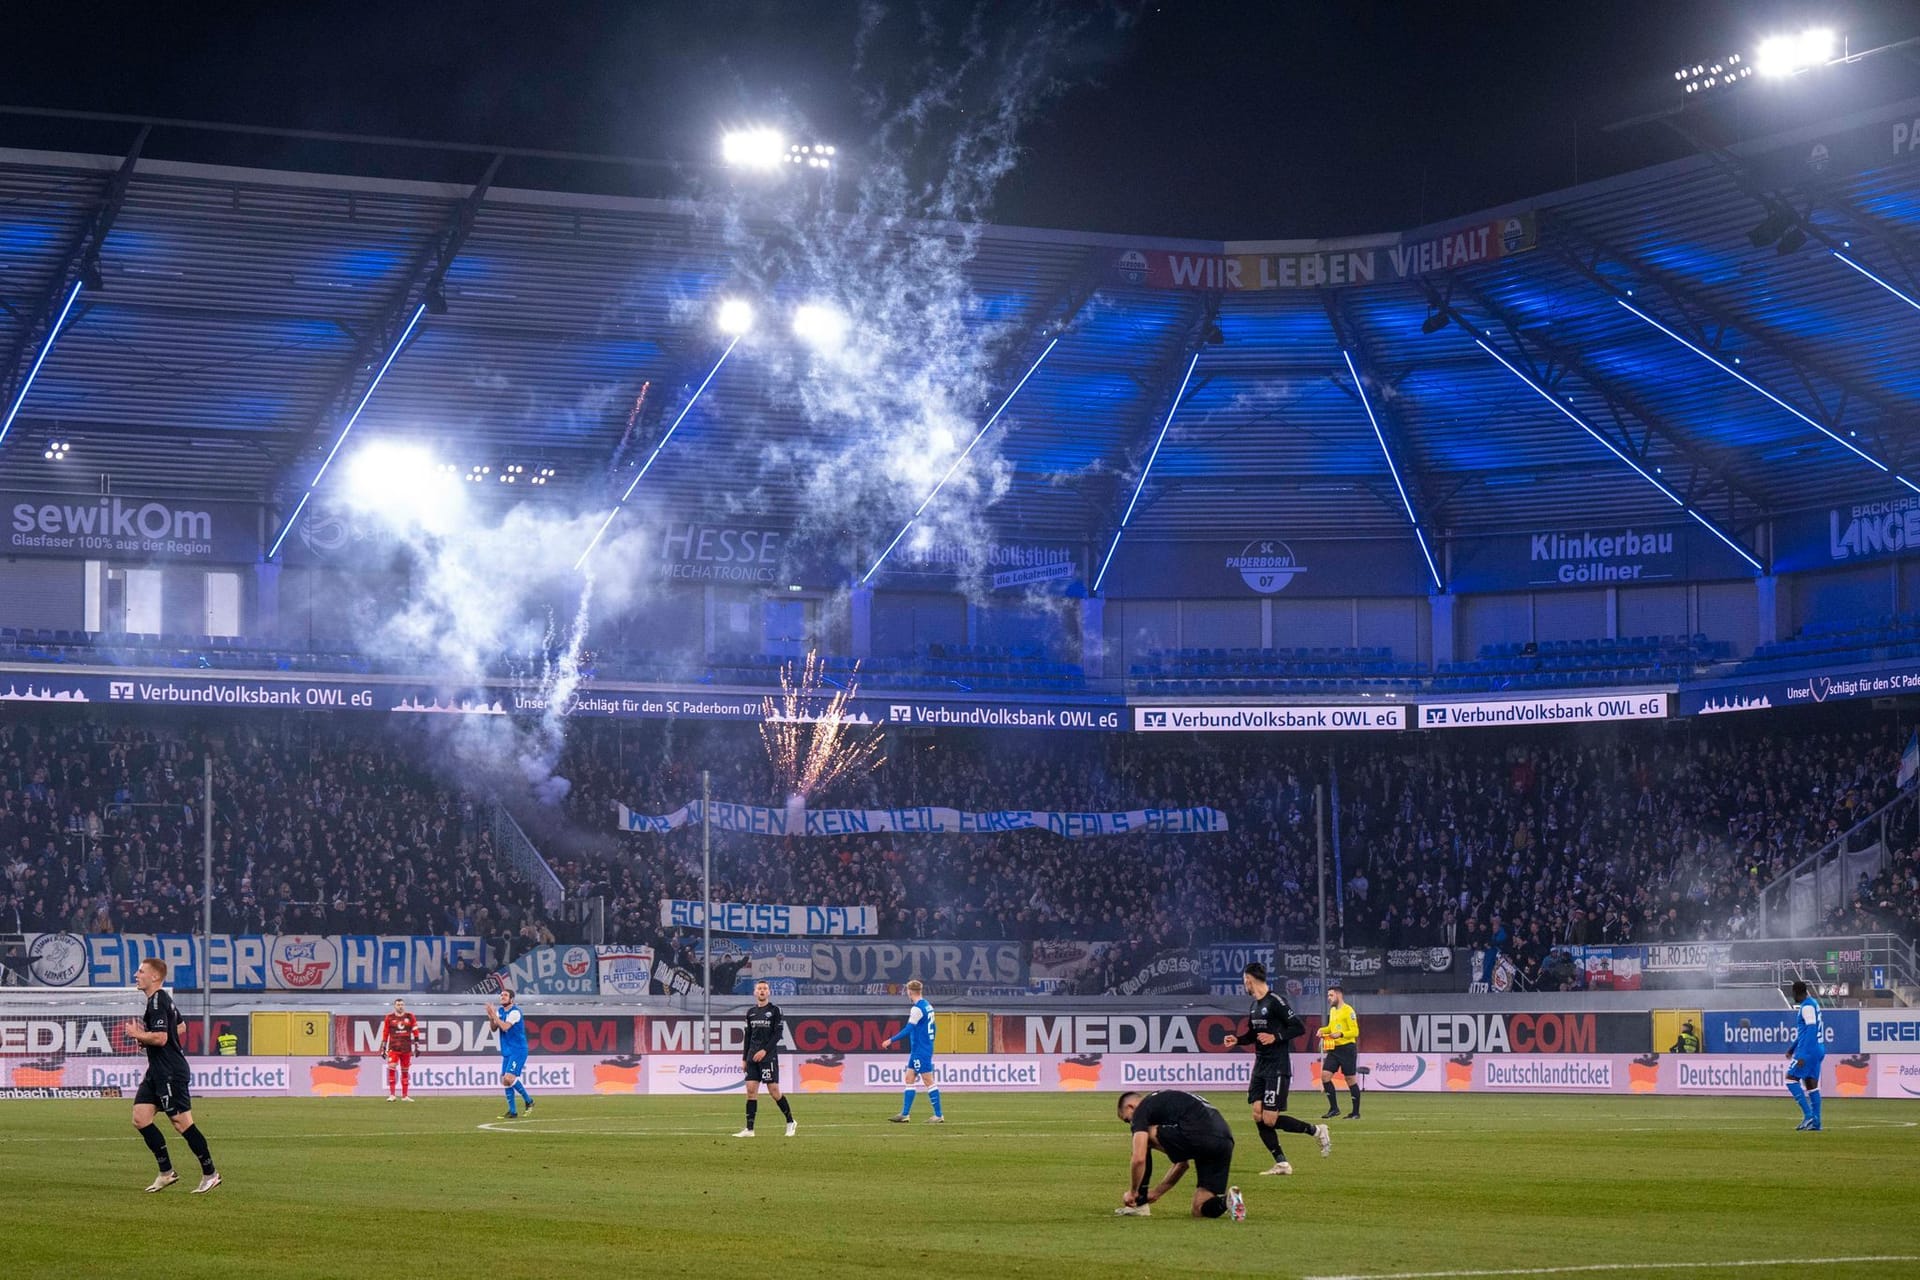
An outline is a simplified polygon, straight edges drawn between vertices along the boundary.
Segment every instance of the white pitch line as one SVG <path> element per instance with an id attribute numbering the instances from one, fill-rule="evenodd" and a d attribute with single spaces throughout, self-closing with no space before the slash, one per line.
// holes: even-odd
<path id="1" fill-rule="evenodd" d="M 1676 1261 L 1592 1264 L 1504 1269 L 1468 1269 L 1383 1273 L 1358 1273 L 1307 1276 L 1302 1280 L 1447 1280 L 1451 1278 L 1473 1278 L 1648 1271 L 1745 1269 L 1920 1261 L 1920 1255 L 1858 1255 L 1816 1258 L 1797 1257 L 1774 1259 L 1707 1261 Z"/>

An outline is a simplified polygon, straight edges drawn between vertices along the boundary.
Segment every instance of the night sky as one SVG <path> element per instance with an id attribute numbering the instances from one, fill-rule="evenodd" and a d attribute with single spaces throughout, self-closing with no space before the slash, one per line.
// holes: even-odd
<path id="1" fill-rule="evenodd" d="M 395 4 L 41 6 L 38 15 L 12 12 L 5 104 L 198 118 L 261 125 L 630 155 L 691 164 L 711 159 L 722 126 L 773 118 L 843 143 L 855 165 L 877 98 L 897 102 L 928 63 L 957 58 L 970 17 L 994 58 L 1031 40 L 1042 19 L 1073 31 L 1049 57 L 1059 89 L 1020 136 L 1026 152 L 989 210 L 998 222 L 1213 239 L 1356 234 L 1417 226 L 1685 154 L 1685 143 L 1657 124 L 1609 132 L 1605 126 L 1676 102 L 1675 66 L 1753 47 L 1759 36 L 1822 21 L 1850 35 L 1854 49 L 1920 35 L 1920 0 L 1636 0 L 1221 2 L 883 5 L 856 73 L 862 5 L 768 0 L 453 5 L 410 0 Z M 1691 122 L 1719 142 L 1755 136 L 1920 93 L 1920 63 L 1906 50 L 1781 84 L 1749 84 Z M 477 159 L 163 133 L 148 147 L 151 155 L 458 180 L 476 176 Z M 641 174 L 583 166 L 522 164 L 501 182 L 659 195 L 692 193 L 713 176 L 685 167 Z M 0 145 L 123 150 L 128 129 L 0 117 Z"/>

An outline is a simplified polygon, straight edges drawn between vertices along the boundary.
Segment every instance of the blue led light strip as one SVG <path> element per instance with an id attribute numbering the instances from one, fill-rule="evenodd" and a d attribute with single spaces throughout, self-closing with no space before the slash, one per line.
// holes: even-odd
<path id="1" fill-rule="evenodd" d="M 5 416 L 0 422 L 0 444 L 4 443 L 37 375 L 48 356 L 83 288 L 82 282 L 76 281 L 58 315 L 52 325 Z"/>
<path id="2" fill-rule="evenodd" d="M 1365 389 L 1350 352 L 1343 349 L 1342 354 L 1359 397 L 1387 464 L 1398 493 L 1427 563 L 1436 591 L 1444 591 L 1444 583 L 1427 543 L 1422 527 Z"/>
<path id="3" fill-rule="evenodd" d="M 1513 375 L 1585 432 L 1738 555 L 1758 572 L 1765 573 L 1765 567 L 1741 544 L 1687 504 L 1684 500 L 1654 475 L 1643 468 L 1587 422 L 1481 338 L 1475 337 L 1476 344 Z"/>
<path id="4" fill-rule="evenodd" d="M 1916 310 L 1920 310 L 1920 301 L 1908 294 L 1838 250 L 1830 250 L 1831 255 L 1837 260 Z"/>
<path id="5" fill-rule="evenodd" d="M 1142 469 L 1132 496 L 1117 528 L 1093 585 L 1093 593 L 1097 594 L 1137 503 L 1175 415 L 1183 399 L 1198 361 L 1199 353 L 1195 352 L 1167 414 L 1148 459 Z"/>
<path id="6" fill-rule="evenodd" d="M 962 452 L 873 564 L 860 580 L 862 586 L 867 585 L 881 566 L 982 439 L 1002 415 L 1021 389 L 1037 370 L 1058 343 L 1059 337 L 1054 337 L 1047 345 Z"/>
<path id="7" fill-rule="evenodd" d="M 276 536 L 268 553 L 269 561 L 274 558 L 324 477 L 380 383 L 399 355 L 427 310 L 425 302 L 419 304 L 342 426 L 332 445 L 293 511 Z"/>
<path id="8" fill-rule="evenodd" d="M 620 498 L 613 506 L 574 566 L 575 571 L 581 570 L 604 534 L 690 412 L 737 346 L 743 335 L 736 335 L 724 350 L 682 408 Z"/>
<path id="9" fill-rule="evenodd" d="M 1615 301 L 1635 316 L 1725 372 L 1880 471 L 1889 475 L 1914 492 L 1920 493 L 1920 486 L 1902 475 L 1892 472 L 1889 466 L 1749 377 L 1622 298 L 1615 297 Z"/>

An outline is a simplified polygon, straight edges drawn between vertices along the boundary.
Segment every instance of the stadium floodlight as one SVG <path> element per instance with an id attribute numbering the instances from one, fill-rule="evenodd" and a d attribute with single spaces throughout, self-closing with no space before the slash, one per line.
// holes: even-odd
<path id="1" fill-rule="evenodd" d="M 1142 469 L 1132 496 L 1115 532 L 1092 588 L 1093 595 L 1098 593 L 1129 521 L 1190 382 L 1199 357 L 1197 350 L 1190 360 L 1188 368 L 1169 408 L 1153 447 Z"/>
<path id="2" fill-rule="evenodd" d="M 796 308 L 792 317 L 792 330 L 795 336 L 817 349 L 824 351 L 837 350 L 844 341 L 849 325 L 848 317 L 836 308 L 823 303 L 805 303 Z"/>
<path id="3" fill-rule="evenodd" d="M 290 517 L 281 527 L 270 548 L 266 559 L 272 560 L 293 528 L 381 382 L 405 346 L 427 311 L 427 304 L 423 302 L 417 306 L 346 420 Z"/>
<path id="4" fill-rule="evenodd" d="M 1887 474 L 1913 492 L 1920 493 L 1920 485 L 1891 469 L 1887 464 L 1862 449 L 1850 439 L 1831 429 L 1704 348 L 1688 339 L 1623 298 L 1616 297 L 1615 302 L 1645 323 L 1734 378 L 1881 472 Z"/>
<path id="5" fill-rule="evenodd" d="M 1837 36 L 1831 28 L 1818 27 L 1805 30 L 1797 34 L 1771 37 L 1759 44 L 1753 64 L 1760 76 L 1770 78 L 1784 78 L 1830 62 L 1833 58 Z"/>
<path id="6" fill-rule="evenodd" d="M 737 338 L 752 330 L 755 318 L 754 311 L 750 303 L 742 299 L 726 299 L 718 308 L 715 319 L 716 326 L 721 332 Z"/>
<path id="7" fill-rule="evenodd" d="M 574 566 L 576 572 L 581 571 L 598 543 L 687 416 L 738 345 L 740 338 L 737 334 L 721 354 L 705 377 L 696 388 L 614 506 L 610 510 Z"/>
<path id="8" fill-rule="evenodd" d="M 1763 574 L 1767 571 L 1760 561 L 1740 543 L 1691 506 L 1652 472 L 1647 470 L 1548 390 L 1511 362 L 1482 338 L 1475 338 L 1476 344 L 1511 374 L 1572 422 L 1734 552 L 1757 572 Z"/>
<path id="9" fill-rule="evenodd" d="M 1736 53 L 1709 63 L 1698 63 L 1680 68 L 1674 74 L 1675 81 L 1682 84 L 1685 94 L 1695 94 L 1718 88 L 1727 88 L 1754 75 L 1754 66 Z"/>
<path id="10" fill-rule="evenodd" d="M 1387 464 L 1392 478 L 1427 564 L 1436 591 L 1445 591 L 1444 582 L 1411 499 L 1403 482 L 1394 458 L 1351 354 L 1343 348 L 1342 353 L 1357 393 Z"/>
<path id="11" fill-rule="evenodd" d="M 766 127 L 731 130 L 722 136 L 721 149 L 723 161 L 732 167 L 764 171 L 777 169 L 782 163 L 786 153 L 786 143 L 779 131 Z"/>
<path id="12" fill-rule="evenodd" d="M 84 286 L 81 281 L 76 281 L 72 286 L 64 303 L 40 345 L 39 350 L 0 424 L 0 445 L 4 443 L 22 406 L 41 368 L 61 333 L 68 317 Z"/>
<path id="13" fill-rule="evenodd" d="M 355 504 L 386 514 L 405 513 L 418 517 L 436 513 L 454 481 L 451 464 L 439 463 L 426 447 L 398 441 L 378 440 L 359 448 L 345 463 L 346 493 Z"/>
<path id="14" fill-rule="evenodd" d="M 796 144 L 790 145 L 784 158 L 787 164 L 817 170 L 829 170 L 833 167 L 837 150 L 834 146 L 817 144 Z"/>
<path id="15" fill-rule="evenodd" d="M 49 440 L 43 452 L 43 459 L 57 462 L 66 460 L 70 447 L 70 442 L 58 440 Z"/>
<path id="16" fill-rule="evenodd" d="M 979 443 L 1003 414 L 1022 388 L 1038 369 L 1060 340 L 1057 336 L 1049 340 L 1046 346 L 953 463 L 892 540 L 876 559 L 860 580 L 860 586 L 867 586 L 888 557 L 910 530 Z"/>

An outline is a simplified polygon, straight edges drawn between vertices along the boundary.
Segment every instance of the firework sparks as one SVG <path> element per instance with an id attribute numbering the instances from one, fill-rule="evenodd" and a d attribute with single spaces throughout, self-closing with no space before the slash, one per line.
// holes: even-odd
<path id="1" fill-rule="evenodd" d="M 869 774 L 885 762 L 880 753 L 884 740 L 878 736 L 855 736 L 854 730 L 869 724 L 864 718 L 855 718 L 847 708 L 857 692 L 858 667 L 844 686 L 827 693 L 823 666 L 811 650 L 797 672 L 791 662 L 781 669 L 781 695 L 764 698 L 761 733 L 775 776 L 787 797 L 804 802 L 809 796 Z"/>

